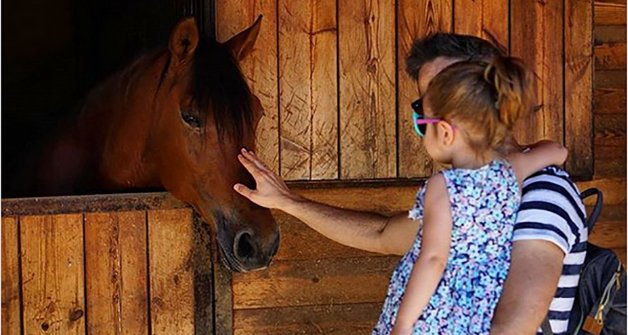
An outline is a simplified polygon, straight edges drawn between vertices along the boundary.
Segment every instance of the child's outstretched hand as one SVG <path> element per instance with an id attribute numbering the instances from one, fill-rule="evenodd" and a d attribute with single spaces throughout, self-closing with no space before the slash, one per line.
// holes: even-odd
<path id="1" fill-rule="evenodd" d="M 256 189 L 251 189 L 242 184 L 238 183 L 234 185 L 234 190 L 255 203 L 263 207 L 280 209 L 288 200 L 297 198 L 297 196 L 291 193 L 287 186 L 281 177 L 277 175 L 266 167 L 263 162 L 258 159 L 254 153 L 242 148 L 238 158 L 241 163 L 253 177 L 257 185 Z"/>

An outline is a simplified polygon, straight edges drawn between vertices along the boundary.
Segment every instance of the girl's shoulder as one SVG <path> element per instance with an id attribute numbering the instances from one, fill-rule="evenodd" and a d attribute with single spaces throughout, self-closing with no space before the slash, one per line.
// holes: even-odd
<path id="1" fill-rule="evenodd" d="M 432 197 L 439 197 L 448 194 L 447 187 L 447 183 L 446 179 L 443 174 L 439 172 L 434 174 L 429 178 L 425 182 L 420 188 L 417 192 L 415 200 L 413 207 L 409 212 L 408 218 L 415 220 L 421 220 L 424 214 L 425 202 L 426 195 L 429 191 Z"/>

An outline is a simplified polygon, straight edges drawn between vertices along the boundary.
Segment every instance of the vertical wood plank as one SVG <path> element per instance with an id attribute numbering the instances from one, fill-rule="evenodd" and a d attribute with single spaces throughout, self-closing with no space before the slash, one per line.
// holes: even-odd
<path id="1" fill-rule="evenodd" d="M 234 332 L 233 300 L 232 277 L 232 272 L 224 267 L 221 262 L 216 262 L 214 265 L 214 271 L 213 275 L 215 295 L 215 334 L 233 334 Z"/>
<path id="2" fill-rule="evenodd" d="M 341 150 L 340 175 L 341 179 L 368 178 L 384 178 L 396 176 L 396 161 L 395 64 L 395 0 L 376 0 L 372 1 L 360 0 L 358 1 L 342 1 L 338 2 L 340 75 L 340 146 Z"/>
<path id="3" fill-rule="evenodd" d="M 508 25 L 509 15 L 509 1 L 505 0 L 499 1 L 492 1 L 482 0 L 482 33 L 481 37 L 490 41 L 506 54 L 509 52 L 509 29 Z"/>
<path id="4" fill-rule="evenodd" d="M 536 76 L 535 87 L 537 102 L 540 108 L 523 119 L 515 130 L 515 137 L 522 143 L 531 143 L 544 138 L 563 142 L 563 93 L 562 89 L 563 73 L 562 47 L 563 43 L 563 7 L 561 1 L 549 1 L 545 2 L 520 0 L 511 0 L 511 50 L 513 56 L 520 57 Z"/>
<path id="5" fill-rule="evenodd" d="M 181 333 L 190 334 L 194 333 L 194 292 L 192 260 L 193 231 L 192 212 L 188 208 L 178 210 L 153 210 L 148 212 L 149 265 L 150 279 L 150 294 L 151 324 L 152 334 L 177 334 Z"/>
<path id="6" fill-rule="evenodd" d="M 472 0 L 454 0 L 455 15 L 454 20 L 454 31 L 458 34 L 474 35 L 485 39 L 493 43 L 505 53 L 508 51 L 509 31 L 508 33 L 509 5 L 508 1 Z"/>
<path id="7" fill-rule="evenodd" d="M 544 119 L 544 129 L 543 138 L 550 139 L 564 143 L 564 102 L 563 98 L 564 64 L 563 56 L 564 50 L 564 41 L 563 20 L 564 10 L 563 1 L 547 1 L 544 6 L 543 15 L 544 29 L 545 33 L 542 41 L 544 50 L 542 66 L 543 70 L 542 82 L 543 86 L 542 110 Z M 591 93 L 588 100 L 592 99 Z M 590 33 L 592 35 L 592 26 Z"/>
<path id="8" fill-rule="evenodd" d="M 259 15 L 263 15 L 260 32 L 252 52 L 240 63 L 242 71 L 246 78 L 253 93 L 260 99 L 264 109 L 264 114 L 257 128 L 257 136 L 256 151 L 259 157 L 275 172 L 279 172 L 279 133 L 277 57 L 277 2 L 272 0 L 244 0 L 240 1 L 222 0 L 215 0 L 216 12 L 216 28 L 218 40 L 225 41 L 232 36 L 250 26 Z"/>
<path id="9" fill-rule="evenodd" d="M 405 61 L 414 40 L 439 31 L 450 32 L 452 28 L 452 7 L 450 1 L 419 0 L 399 0 L 398 4 L 397 35 L 398 41 L 397 60 L 398 89 L 397 93 L 398 103 L 398 123 L 399 177 L 426 177 L 431 175 L 433 167 L 432 161 L 423 145 L 421 140 L 416 134 L 413 128 L 411 103 L 418 98 L 417 83 L 405 72 Z"/>
<path id="10" fill-rule="evenodd" d="M 454 32 L 458 34 L 472 35 L 481 37 L 483 28 L 483 12 L 484 0 L 454 0 L 455 15 L 454 19 Z"/>
<path id="11" fill-rule="evenodd" d="M 289 180 L 302 179 L 337 179 L 338 156 L 337 115 L 337 84 L 336 47 L 337 41 L 336 4 L 335 0 L 309 0 L 301 1 L 279 0 L 279 63 L 281 158 L 282 177 Z"/>
<path id="12" fill-rule="evenodd" d="M 95 213 L 85 214 L 86 268 L 88 316 L 88 334 L 148 334 L 147 262 L 146 255 L 146 216 L 144 212 L 121 212 L 119 213 Z"/>
<path id="13" fill-rule="evenodd" d="M 565 49 L 565 145 L 570 150 L 566 165 L 567 170 L 573 177 L 590 178 L 593 174 L 593 158 L 592 137 L 593 131 L 592 120 L 593 82 L 593 0 L 565 0 L 565 27 L 564 31 Z"/>
<path id="14" fill-rule="evenodd" d="M 24 328 L 24 334 L 85 334 L 84 277 L 83 232 L 83 218 L 81 214 L 65 214 L 46 216 L 24 216 L 20 218 L 20 229 L 22 264 L 22 281 Z"/>
<path id="15" fill-rule="evenodd" d="M 4 334 L 21 334 L 21 318 L 20 313 L 21 303 L 19 273 L 18 234 L 18 223 L 16 217 L 5 217 L 2 217 L 2 277 L 2 319 L 1 332 Z"/>

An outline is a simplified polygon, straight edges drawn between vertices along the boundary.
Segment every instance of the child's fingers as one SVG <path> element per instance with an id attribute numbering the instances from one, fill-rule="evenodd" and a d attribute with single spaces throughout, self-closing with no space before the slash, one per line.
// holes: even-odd
<path id="1" fill-rule="evenodd" d="M 242 154 L 248 159 L 254 163 L 260 171 L 270 172 L 270 171 L 261 160 L 259 160 L 253 151 L 249 151 L 244 148 L 242 148 Z"/>
<path id="2" fill-rule="evenodd" d="M 262 176 L 262 172 L 258 166 L 257 164 L 256 164 L 250 159 L 246 156 L 242 154 L 238 154 L 238 159 L 245 168 L 253 177 L 256 181 L 260 179 Z"/>
<path id="3" fill-rule="evenodd" d="M 253 195 L 253 190 L 250 189 L 244 185 L 239 183 L 238 183 L 234 185 L 234 190 L 238 193 L 251 200 L 251 199 Z"/>

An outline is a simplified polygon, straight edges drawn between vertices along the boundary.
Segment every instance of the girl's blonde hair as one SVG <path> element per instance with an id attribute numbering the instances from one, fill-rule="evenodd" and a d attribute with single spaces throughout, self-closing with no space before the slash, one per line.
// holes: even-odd
<path id="1" fill-rule="evenodd" d="M 534 99 L 530 73 L 519 59 L 510 57 L 498 57 L 489 63 L 474 61 L 458 62 L 448 67 L 441 72 L 432 80 L 426 93 L 426 97 L 435 117 L 450 121 L 464 132 L 468 139 L 471 146 L 479 153 L 483 153 L 489 150 L 504 151 L 504 141 L 511 132 L 517 121 L 524 115 L 532 110 Z"/>

